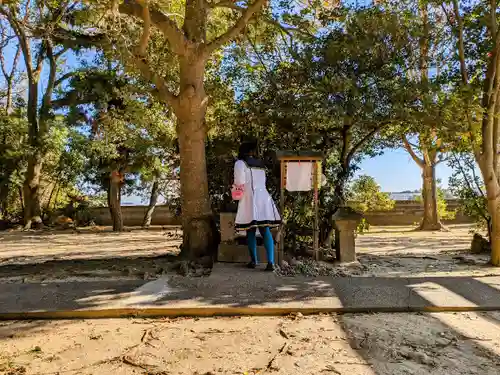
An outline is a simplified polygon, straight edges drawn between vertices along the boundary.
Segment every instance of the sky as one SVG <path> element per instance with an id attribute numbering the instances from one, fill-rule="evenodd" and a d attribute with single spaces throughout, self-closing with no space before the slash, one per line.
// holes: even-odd
<path id="1" fill-rule="evenodd" d="M 366 159 L 360 164 L 361 169 L 356 174 L 357 176 L 365 174 L 373 177 L 381 187 L 381 190 L 387 192 L 398 192 L 407 190 L 411 191 L 421 189 L 422 183 L 421 170 L 404 149 L 387 150 L 383 155 L 370 159 Z M 436 172 L 437 178 L 442 180 L 441 187 L 447 187 L 449 178 L 453 172 L 444 162 L 437 166 Z"/>

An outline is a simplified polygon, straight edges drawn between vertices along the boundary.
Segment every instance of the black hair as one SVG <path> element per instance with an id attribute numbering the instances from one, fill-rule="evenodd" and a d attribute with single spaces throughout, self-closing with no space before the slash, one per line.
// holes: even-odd
<path id="1" fill-rule="evenodd" d="M 243 160 L 245 159 L 252 154 L 256 154 L 258 149 L 258 145 L 257 141 L 246 141 L 241 144 L 239 148 L 238 155 L 238 159 Z"/>

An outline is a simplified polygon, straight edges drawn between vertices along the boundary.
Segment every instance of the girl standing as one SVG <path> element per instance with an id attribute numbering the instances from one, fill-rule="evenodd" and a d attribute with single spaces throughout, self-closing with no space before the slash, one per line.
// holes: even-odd
<path id="1" fill-rule="evenodd" d="M 243 190 L 243 194 L 239 202 L 235 223 L 238 230 L 246 230 L 247 234 L 247 241 L 251 260 L 248 264 L 248 268 L 254 268 L 258 265 L 257 252 L 256 230 L 258 229 L 264 240 L 264 246 L 266 250 L 268 265 L 267 263 L 266 271 L 274 271 L 274 243 L 270 228 L 279 226 L 281 219 L 274 202 L 266 187 L 266 174 L 264 164 L 261 160 L 257 158 L 257 142 L 245 142 L 240 145 L 238 159 L 234 167 L 234 186 Z"/>

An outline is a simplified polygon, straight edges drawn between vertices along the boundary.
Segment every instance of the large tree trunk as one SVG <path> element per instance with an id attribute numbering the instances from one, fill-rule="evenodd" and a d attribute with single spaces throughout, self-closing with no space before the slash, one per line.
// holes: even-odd
<path id="1" fill-rule="evenodd" d="M 478 158 L 478 162 L 485 184 L 487 200 L 488 200 L 487 206 L 491 222 L 490 236 L 491 250 L 491 265 L 500 266 L 500 184 L 497 178 L 497 174 L 494 167 L 494 156 L 492 153 L 488 153 Z"/>
<path id="2" fill-rule="evenodd" d="M 4 220 L 8 215 L 8 200 L 10 185 L 7 181 L 6 183 L 1 186 L 0 187 L 0 215 Z"/>
<path id="3" fill-rule="evenodd" d="M 40 197 L 40 189 L 41 171 L 43 163 L 42 157 L 38 152 L 29 157 L 27 170 L 23 187 L 24 199 L 24 221 L 25 229 L 31 229 L 34 224 L 37 228 L 42 225 Z"/>
<path id="4" fill-rule="evenodd" d="M 210 254 L 214 251 L 213 247 L 214 235 L 211 224 L 213 220 L 208 189 L 205 149 L 206 129 L 205 121 L 206 99 L 203 82 L 204 78 L 205 62 L 203 58 L 194 53 L 180 59 L 180 75 L 181 91 L 179 97 L 179 110 L 177 114 L 180 158 L 180 168 L 183 238 L 182 255 L 191 258 L 195 258 Z"/>
<path id="5" fill-rule="evenodd" d="M 121 208 L 121 192 L 122 180 L 121 175 L 118 171 L 114 171 L 110 174 L 110 178 L 108 192 L 108 202 L 112 221 L 113 225 L 113 231 L 117 232 L 121 232 L 124 228 L 123 224 L 123 220 Z"/>
<path id="6" fill-rule="evenodd" d="M 1 179 L 2 181 L 0 184 L 0 214 L 4 220 L 8 215 L 8 200 L 10 188 L 11 187 L 10 180 L 12 172 L 8 167 L 3 169 L 2 173 L 4 174 Z M 4 138 L 3 142 L 6 143 L 6 139 Z"/>
<path id="7" fill-rule="evenodd" d="M 491 215 L 491 232 L 490 236 L 491 250 L 491 264 L 496 266 L 500 266 L 500 197 L 498 197 L 498 194 L 500 194 L 500 189 L 498 189 L 497 193 L 497 198 L 493 200 L 489 201 L 489 211 Z"/>
<path id="8" fill-rule="evenodd" d="M 437 199 L 437 190 L 435 170 L 435 164 L 424 164 L 422 168 L 422 175 L 423 181 L 422 194 L 424 210 L 422 222 L 419 229 L 432 231 L 442 229 L 443 226 L 439 217 Z"/>
<path id="9" fill-rule="evenodd" d="M 159 196 L 159 181 L 155 178 L 152 188 L 148 208 L 145 214 L 142 227 L 147 228 L 151 225 L 152 216 L 154 212 Z"/>

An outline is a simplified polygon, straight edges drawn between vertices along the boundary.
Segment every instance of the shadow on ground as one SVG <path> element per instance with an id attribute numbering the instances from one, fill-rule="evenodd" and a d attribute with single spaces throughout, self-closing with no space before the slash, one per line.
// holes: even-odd
<path id="1" fill-rule="evenodd" d="M 333 341 L 325 341 L 310 335 L 311 331 L 304 329 L 297 332 L 301 334 L 297 337 L 285 325 L 279 324 L 284 330 L 274 333 L 294 351 L 305 344 L 300 339 L 305 335 L 312 339 L 314 349 L 330 355 L 323 357 L 328 363 L 324 373 L 345 374 L 350 373 L 372 375 L 422 375 L 426 374 L 441 375 L 493 375 L 499 373 L 500 365 L 500 312 L 484 312 L 482 313 L 454 313 L 422 314 L 418 313 L 380 314 L 345 314 L 330 318 L 346 332 L 348 345 L 359 354 L 355 356 L 344 356 L 345 349 L 336 344 L 334 340 L 344 340 L 344 336 L 332 337 Z M 45 332 L 48 321 L 0 323 L 0 340 L 10 339 Z M 216 334 L 218 341 L 224 334 L 233 338 L 237 335 L 231 332 L 232 325 L 220 325 L 218 329 L 201 335 L 199 331 L 191 329 L 187 335 L 202 336 L 199 341 L 189 341 L 193 344 L 174 348 L 183 348 L 187 351 L 200 350 L 214 341 L 206 341 L 208 333 Z M 167 320 L 162 322 L 164 329 L 172 331 L 182 341 L 187 337 Z M 148 320 L 136 321 L 124 320 L 122 327 L 127 331 L 128 324 L 137 323 L 144 324 L 145 334 L 152 328 Z M 262 344 L 265 333 L 255 328 L 249 334 L 255 336 L 255 345 Z M 477 283 L 471 286 L 480 288 L 477 293 L 488 293 L 493 297 L 498 298 L 498 294 Z M 159 359 L 156 363 L 164 365 L 165 353 L 158 350 L 154 353 Z M 188 320 L 187 331 L 194 326 L 196 319 Z M 95 290 L 91 295 L 101 295 L 111 291 Z M 59 323 L 58 328 L 65 330 L 65 325 L 71 325 L 69 321 Z M 288 374 L 314 375 L 311 372 L 288 372 Z M 335 327 L 324 325 L 321 329 L 328 331 Z M 307 357 L 287 357 L 296 361 Z M 151 361 L 151 356 L 136 358 Z M 349 299 L 344 295 L 340 295 L 341 300 Z M 222 362 L 230 358 L 218 357 Z M 286 357 L 294 354 L 282 353 Z M 203 319 L 200 323 L 206 329 Z M 457 279 L 456 284 L 465 280 Z M 431 302 L 421 297 L 427 304 Z M 92 333 L 81 331 L 83 335 Z"/>
<path id="2" fill-rule="evenodd" d="M 403 314 L 348 314 L 340 316 L 339 321 L 349 339 L 350 346 L 360 354 L 366 363 L 370 364 L 374 374 L 379 375 L 425 374 L 444 375 L 498 374 L 500 367 L 500 349 L 498 345 L 500 338 L 500 325 L 491 323 L 481 316 L 499 316 L 495 311 L 481 314 L 473 313 L 446 313 L 424 314 L 411 313 Z"/>
<path id="3" fill-rule="evenodd" d="M 163 274 L 170 271 L 178 260 L 178 256 L 174 255 L 163 255 L 165 256 L 147 257 L 118 257 L 91 259 L 52 260 L 39 263 L 12 264 L 0 265 L 0 278 L 22 278 L 26 277 L 38 279 L 42 281 L 45 279 L 53 279 L 77 277 L 106 277 L 110 278 L 117 277 L 130 277 L 143 279 Z"/>
<path id="4" fill-rule="evenodd" d="M 412 252 L 419 252 L 423 251 L 432 252 L 445 252 L 470 249 L 471 239 L 467 238 L 426 238 L 401 237 L 397 238 L 386 237 L 358 236 L 357 239 L 357 245 L 362 253 L 366 251 L 372 253 L 382 253 L 403 252 L 407 251 Z"/>
<path id="5" fill-rule="evenodd" d="M 176 260 L 182 236 L 173 228 L 156 228 L 145 230 L 137 230 L 121 233 L 112 233 L 108 229 L 96 231 L 90 227 L 76 230 L 54 231 L 48 230 L 24 232 L 0 232 L 0 278 L 25 278 L 38 281 L 49 278 L 84 277 L 117 277 L 130 276 L 142 278 L 145 274 L 152 275 L 162 274 L 172 260 Z"/>
<path id="6" fill-rule="evenodd" d="M 0 289 L 0 312 L 73 310 L 101 308 L 173 308 L 228 307 L 236 308 L 259 307 L 320 308 L 345 308 L 383 311 L 390 310 L 406 311 L 437 306 L 463 306 L 475 308 L 479 306 L 487 309 L 500 308 L 500 277 L 415 277 L 411 278 L 327 277 L 310 278 L 306 277 L 285 278 L 257 270 L 248 270 L 233 265 L 213 273 L 210 277 L 194 277 L 168 276 L 148 283 L 143 280 L 111 280 L 88 282 L 54 282 L 43 284 L 1 284 Z"/>

